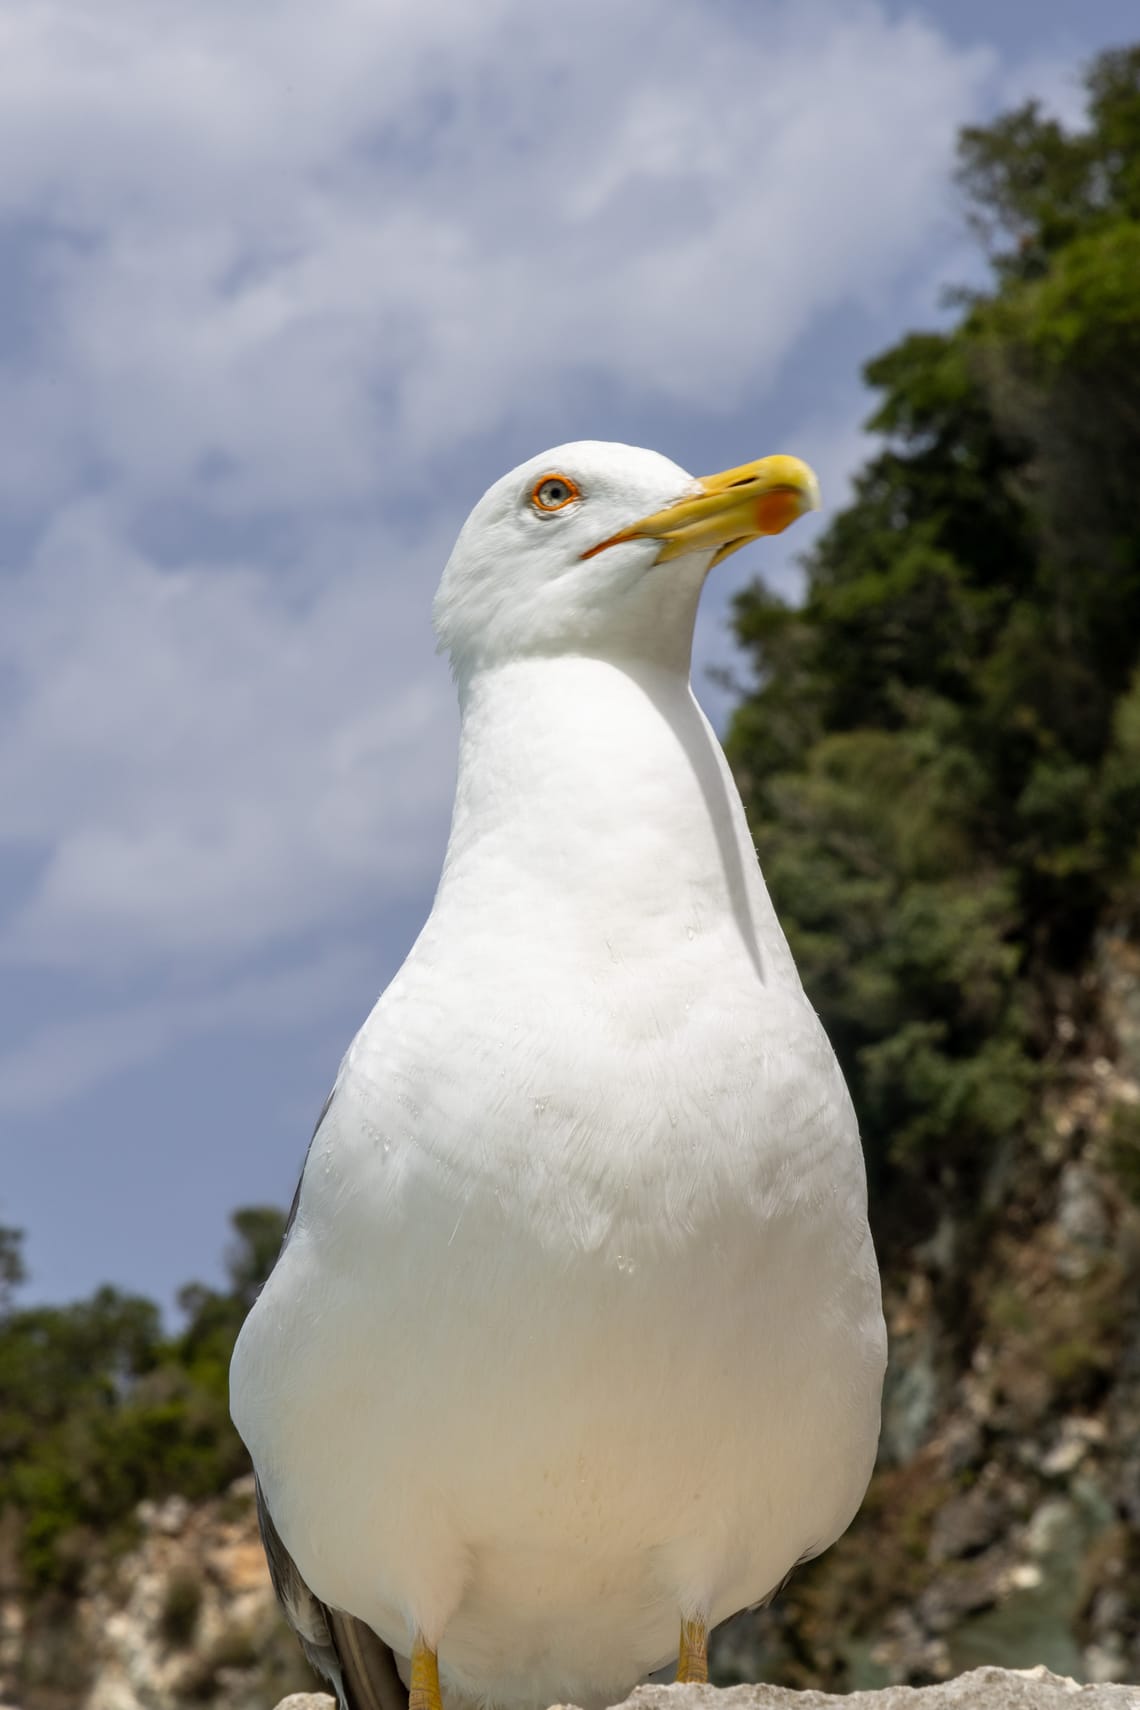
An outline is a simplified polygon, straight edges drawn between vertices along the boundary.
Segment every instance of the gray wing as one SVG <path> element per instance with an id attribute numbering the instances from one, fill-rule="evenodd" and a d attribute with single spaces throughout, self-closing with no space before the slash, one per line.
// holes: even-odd
<path id="1" fill-rule="evenodd" d="M 324 1102 L 315 1124 L 297 1182 L 282 1238 L 281 1252 L 283 1252 L 297 1217 L 304 1177 L 312 1147 L 335 1097 L 338 1083 L 334 1083 Z"/>
<path id="2" fill-rule="evenodd" d="M 311 1666 L 334 1685 L 341 1710 L 408 1710 L 408 1693 L 399 1675 L 392 1651 L 363 1621 L 327 1606 L 310 1591 L 278 1534 L 258 1481 L 255 1488 L 259 1527 L 274 1590 Z"/>
<path id="3" fill-rule="evenodd" d="M 275 1527 L 259 1481 L 254 1477 L 258 1523 L 274 1590 L 289 1623 L 297 1635 L 310 1665 L 334 1685 L 341 1710 L 408 1710 L 408 1692 L 400 1678 L 392 1651 L 362 1620 L 325 1605 L 307 1586 Z M 304 1173 L 303 1165 L 286 1224 L 282 1251 L 296 1219 Z M 314 1129 L 314 1141 L 335 1096 L 335 1085 L 325 1102 Z"/>

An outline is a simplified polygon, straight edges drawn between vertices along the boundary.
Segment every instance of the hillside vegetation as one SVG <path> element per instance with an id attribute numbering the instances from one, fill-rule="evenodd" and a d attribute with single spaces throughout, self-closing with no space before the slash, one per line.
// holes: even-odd
<path id="1" fill-rule="evenodd" d="M 229 1289 L 218 1291 L 193 1283 L 180 1292 L 184 1328 L 168 1334 L 153 1302 L 106 1287 L 76 1304 L 18 1309 L 12 1298 L 22 1279 L 19 1235 L 0 1230 L 0 1516 L 13 1560 L 0 1566 L 0 1578 L 17 1581 L 27 1593 L 76 1590 L 94 1551 L 134 1541 L 134 1512 L 140 1501 L 175 1493 L 192 1499 L 219 1493 L 248 1469 L 248 1460 L 228 1416 L 228 1363 L 236 1334 L 276 1256 L 284 1227 L 284 1215 L 270 1208 L 248 1208 L 233 1215 L 234 1240 L 227 1258 Z"/>
<path id="2" fill-rule="evenodd" d="M 912 334 L 866 367 L 882 448 L 857 478 L 854 498 L 807 561 L 807 600 L 793 609 L 758 585 L 738 601 L 737 632 L 755 661 L 757 684 L 736 713 L 728 746 L 745 790 L 764 869 L 808 987 L 843 1058 L 860 1116 L 884 1241 L 933 1225 L 948 1194 L 969 1202 L 998 1147 L 1025 1137 L 1039 1111 L 1043 1077 L 1082 1021 L 1082 980 L 1097 931 L 1135 928 L 1140 901 L 1140 48 L 1103 57 L 1088 75 L 1091 129 L 1070 136 L 1030 105 L 960 140 L 960 180 L 993 266 L 993 290 L 965 298 L 950 330 Z"/>
<path id="3" fill-rule="evenodd" d="M 893 1343 L 881 1469 L 849 1539 L 805 1574 L 744 1644 L 744 1669 L 767 1668 L 798 1684 L 926 1677 L 988 1659 L 1140 1679 L 1140 1143 L 1140 228 L 1140 47 L 1104 55 L 1088 71 L 1089 128 L 1069 134 L 1031 104 L 960 138 L 960 185 L 992 269 L 989 289 L 955 297 L 952 325 L 910 335 L 866 366 L 880 448 L 806 564 L 806 599 L 794 609 L 757 584 L 739 599 L 735 627 L 756 668 L 728 737 L 765 872 L 808 989 L 839 1052 L 860 1114 Z"/>

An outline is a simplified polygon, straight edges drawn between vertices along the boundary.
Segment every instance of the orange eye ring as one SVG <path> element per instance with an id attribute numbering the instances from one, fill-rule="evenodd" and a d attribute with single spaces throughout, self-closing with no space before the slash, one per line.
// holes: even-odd
<path id="1" fill-rule="evenodd" d="M 580 490 L 571 477 L 555 472 L 543 476 L 536 483 L 530 495 L 532 505 L 540 512 L 548 514 L 565 508 L 580 497 Z"/>

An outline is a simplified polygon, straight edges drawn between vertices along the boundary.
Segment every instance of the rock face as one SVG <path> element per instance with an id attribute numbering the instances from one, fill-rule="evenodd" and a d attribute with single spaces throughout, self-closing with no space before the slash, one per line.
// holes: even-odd
<path id="1" fill-rule="evenodd" d="M 278 1614 L 257 1532 L 252 1477 L 239 1481 L 221 1498 L 193 1507 L 180 1497 L 139 1505 L 137 1544 L 121 1555 L 93 1563 L 80 1597 L 73 1605 L 36 1608 L 24 1622 L 0 1687 L 0 1696 L 30 1710 L 196 1710 L 206 1704 L 217 1710 L 263 1710 L 287 1689 L 317 1684 Z"/>
<path id="2" fill-rule="evenodd" d="M 637 1689 L 619 1710 L 1140 1710 L 1140 1687 L 1082 1685 L 1041 1668 L 1019 1672 L 986 1666 L 944 1683 L 924 1688 L 892 1687 L 842 1696 L 763 1685 L 721 1689 L 697 1686 L 646 1686 Z M 294 1694 L 279 1703 L 276 1710 L 335 1710 L 335 1700 L 323 1693 Z"/>

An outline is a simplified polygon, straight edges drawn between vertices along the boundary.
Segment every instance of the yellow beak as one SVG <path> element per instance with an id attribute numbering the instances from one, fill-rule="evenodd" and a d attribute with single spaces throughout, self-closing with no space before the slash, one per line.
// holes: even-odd
<path id="1" fill-rule="evenodd" d="M 587 560 L 611 546 L 634 539 L 655 538 L 662 542 L 658 563 L 692 552 L 714 551 L 713 565 L 757 537 L 780 533 L 804 513 L 821 506 L 818 479 L 806 463 L 792 456 L 774 455 L 698 480 L 695 492 L 633 524 L 581 554 Z"/>

